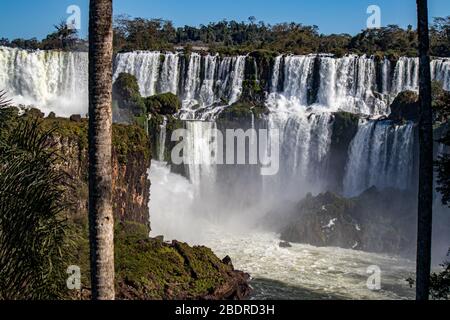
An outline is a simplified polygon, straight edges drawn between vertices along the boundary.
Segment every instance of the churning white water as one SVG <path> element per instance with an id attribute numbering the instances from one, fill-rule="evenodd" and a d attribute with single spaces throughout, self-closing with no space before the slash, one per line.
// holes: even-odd
<path id="1" fill-rule="evenodd" d="M 414 263 L 407 260 L 388 256 L 334 248 L 318 248 L 306 245 L 294 245 L 290 248 L 280 248 L 278 234 L 256 229 L 244 219 L 240 219 L 238 215 L 230 213 L 231 219 L 216 223 L 205 214 L 202 203 L 209 199 L 195 197 L 195 185 L 186 179 L 170 172 L 169 167 L 160 162 L 153 162 L 150 173 L 152 183 L 150 209 L 153 236 L 164 235 L 166 240 L 175 239 L 188 242 L 193 245 L 206 245 L 212 248 L 219 257 L 230 256 L 236 268 L 250 273 L 253 279 L 251 284 L 254 289 L 253 299 L 413 299 L 414 291 L 405 280 L 413 275 Z M 381 268 L 381 291 L 372 291 L 367 288 L 367 281 L 370 275 L 366 272 L 373 264 Z"/>
<path id="2" fill-rule="evenodd" d="M 73 114 L 86 114 L 88 102 L 87 88 L 88 66 L 88 53 L 78 53 L 74 52 L 68 53 L 56 51 L 30 51 L 0 47 L 0 89 L 5 91 L 15 104 L 30 105 L 38 106 L 45 113 L 53 111 L 62 116 L 69 116 Z"/>

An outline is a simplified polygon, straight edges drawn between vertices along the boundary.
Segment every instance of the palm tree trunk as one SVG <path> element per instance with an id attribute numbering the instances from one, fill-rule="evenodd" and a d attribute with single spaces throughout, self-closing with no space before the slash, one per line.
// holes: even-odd
<path id="1" fill-rule="evenodd" d="M 433 140 L 432 117 L 431 102 L 432 104 L 431 91 L 431 80 L 429 42 L 428 11 L 427 0 L 417 0 L 418 16 L 419 50 L 419 56 L 420 62 L 419 69 L 419 80 L 420 90 L 419 94 L 420 112 L 419 136 L 420 152 L 419 183 L 418 208 L 418 229 L 417 252 L 417 277 L 416 300 L 428 300 L 429 296 L 431 259 L 432 222 L 433 188 Z"/>
<path id="2" fill-rule="evenodd" d="M 90 0 L 89 33 L 89 218 L 91 269 L 92 299 L 97 300 L 111 300 L 115 299 L 114 279 L 115 275 L 114 268 L 114 222 L 112 210 L 112 82 L 112 60 L 113 50 L 112 43 L 113 39 L 112 24 L 112 0 Z"/>

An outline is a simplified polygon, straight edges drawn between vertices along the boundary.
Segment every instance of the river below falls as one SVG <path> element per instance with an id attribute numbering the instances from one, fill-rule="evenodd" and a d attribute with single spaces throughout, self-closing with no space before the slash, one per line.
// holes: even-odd
<path id="1" fill-rule="evenodd" d="M 164 235 L 166 240 L 175 239 L 194 245 L 204 245 L 209 247 L 220 257 L 230 256 L 236 269 L 248 272 L 252 277 L 251 285 L 254 290 L 252 299 L 300 300 L 323 299 L 414 299 L 415 290 L 411 288 L 406 279 L 414 276 L 414 265 L 412 261 L 397 257 L 336 248 L 319 248 L 306 245 L 294 244 L 289 248 L 281 248 L 278 235 L 264 230 L 248 230 L 245 225 L 225 225 L 221 223 L 214 223 L 214 219 L 196 216 L 196 200 L 192 186 L 189 181 L 178 175 L 172 174 L 166 165 L 155 161 L 150 170 L 150 178 L 152 182 L 150 207 L 152 230 L 152 236 Z M 371 275 L 367 270 L 375 265 L 381 272 L 381 290 L 370 290 L 366 284 Z"/>

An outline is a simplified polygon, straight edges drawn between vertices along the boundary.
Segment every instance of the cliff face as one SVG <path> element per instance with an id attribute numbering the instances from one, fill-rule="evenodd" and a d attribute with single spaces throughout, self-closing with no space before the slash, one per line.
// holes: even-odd
<path id="1" fill-rule="evenodd" d="M 149 141 L 144 131 L 138 127 L 121 125 L 114 125 L 113 132 L 113 209 L 115 217 L 118 221 L 130 221 L 149 225 L 149 214 L 150 182 L 148 178 L 148 170 L 150 163 Z M 62 158 L 61 167 L 67 174 L 73 187 L 73 191 L 69 195 L 71 201 L 74 205 L 74 210 L 69 214 L 75 218 L 82 218 L 87 216 L 88 206 L 88 178 L 87 121 L 76 122 L 64 119 L 45 119 L 45 124 L 51 126 L 58 123 L 58 129 L 54 135 L 54 143 Z"/>
<path id="2" fill-rule="evenodd" d="M 150 239 L 148 235 L 150 230 L 149 215 L 150 182 L 148 176 L 151 159 L 149 138 L 140 127 L 114 124 L 113 131 L 113 209 L 116 221 L 115 240 L 116 299 L 131 300 L 175 299 L 245 299 L 250 294 L 249 275 L 234 269 L 229 258 L 222 261 L 209 249 L 204 247 L 190 247 L 186 244 L 175 241 L 170 244 L 159 239 Z M 69 199 L 74 205 L 68 214 L 73 227 L 75 246 L 75 255 L 67 264 L 80 266 L 82 273 L 82 290 L 72 297 L 76 299 L 90 299 L 88 223 L 88 181 L 87 122 L 83 120 L 73 121 L 65 119 L 46 119 L 42 122 L 49 128 L 57 125 L 57 130 L 53 136 L 53 145 L 61 156 L 59 168 L 67 173 L 71 192 L 67 193 Z"/>

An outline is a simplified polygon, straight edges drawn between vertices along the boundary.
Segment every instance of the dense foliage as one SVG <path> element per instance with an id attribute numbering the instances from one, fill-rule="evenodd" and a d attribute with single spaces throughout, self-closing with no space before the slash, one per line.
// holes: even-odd
<path id="1" fill-rule="evenodd" d="M 450 118 L 450 92 L 444 91 L 440 83 L 435 82 L 433 85 L 433 102 L 434 116 L 436 125 L 442 127 L 445 134 L 438 138 L 440 143 L 444 144 L 447 148 L 450 147 L 450 132 L 448 126 Z M 441 193 L 443 204 L 450 207 L 450 153 L 446 153 L 439 155 L 435 165 L 437 174 L 437 191 Z"/>
<path id="2" fill-rule="evenodd" d="M 450 261 L 446 261 L 443 265 L 442 263 L 443 271 L 440 273 L 433 273 L 431 276 L 431 294 L 434 300 L 448 300 L 450 297 Z M 450 249 L 449 251 L 448 257 L 450 257 Z"/>
<path id="3" fill-rule="evenodd" d="M 406 29 L 391 25 L 377 29 L 363 30 L 354 36 L 347 34 L 337 34 L 325 35 L 320 33 L 318 26 L 309 26 L 298 23 L 281 23 L 273 25 L 261 21 L 257 22 L 254 17 L 250 17 L 248 22 L 241 22 L 224 20 L 194 27 L 193 26 L 175 27 L 171 21 L 159 19 L 132 18 L 123 15 L 116 17 L 114 27 L 114 47 L 116 52 L 140 50 L 173 50 L 178 47 L 183 47 L 189 50 L 193 47 L 226 54 L 239 53 L 246 53 L 262 49 L 277 52 L 302 54 L 315 53 L 332 53 L 340 56 L 347 53 L 384 55 L 395 56 L 416 56 L 418 40 L 416 31 L 410 26 Z M 70 50 L 86 48 L 86 42 L 77 38 L 76 32 L 67 27 L 63 22 L 56 26 L 56 30 L 41 41 L 34 39 L 15 39 L 10 42 L 7 38 L 0 39 L 0 45 L 16 47 L 27 49 L 53 49 Z M 434 56 L 450 56 L 450 17 L 435 18 L 430 30 L 431 38 L 431 51 Z"/>
<path id="4" fill-rule="evenodd" d="M 0 108 L 0 233 L 0 300 L 33 299 L 52 299 L 64 297 L 65 291 L 65 263 L 69 247 L 66 241 L 66 225 L 63 212 L 67 207 L 64 198 L 64 175 L 55 169 L 58 159 L 49 143 L 50 131 L 43 131 L 39 121 L 29 115 L 18 118 L 16 109 Z"/>
<path id="5" fill-rule="evenodd" d="M 87 50 L 88 46 L 86 41 L 79 39 L 77 30 L 69 27 L 64 21 L 54 26 L 55 31 L 47 35 L 47 37 L 40 41 L 35 38 L 27 39 L 19 38 L 11 40 L 4 38 L 0 38 L 0 46 L 4 46 L 29 50 L 35 50 L 39 49 L 44 50 Z"/>
<path id="6" fill-rule="evenodd" d="M 373 54 L 379 53 L 412 56 L 417 55 L 417 32 L 410 26 L 405 30 L 395 25 L 391 25 L 378 29 L 365 30 L 354 36 L 346 34 L 336 34 L 328 35 L 320 34 L 317 26 L 308 26 L 297 23 L 283 23 L 272 25 L 261 22 L 256 23 L 255 18 L 250 16 L 249 22 L 226 21 L 226 20 L 197 27 L 187 26 L 175 28 L 171 22 L 159 19 L 146 19 L 138 18 L 132 19 L 126 16 L 121 16 L 116 19 L 115 26 L 115 47 L 117 51 L 171 49 L 175 46 L 188 46 L 209 47 L 212 51 L 227 52 L 248 52 L 259 49 L 263 49 L 280 52 L 289 52 L 301 54 L 320 52 L 326 52 L 341 55 L 349 52 Z M 438 56 L 450 56 L 450 50 L 450 17 L 436 18 L 431 28 L 432 46 L 432 54 Z"/>

